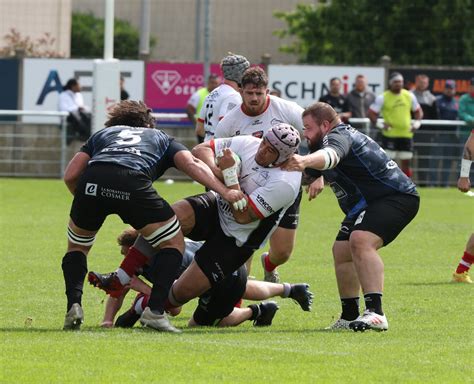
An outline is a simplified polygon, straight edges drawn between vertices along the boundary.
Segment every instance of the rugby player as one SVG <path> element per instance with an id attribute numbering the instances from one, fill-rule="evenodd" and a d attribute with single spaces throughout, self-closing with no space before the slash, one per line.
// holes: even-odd
<path id="1" fill-rule="evenodd" d="M 336 196 L 345 216 L 333 247 L 333 253 L 337 280 L 342 307 L 341 317 L 329 328 L 336 329 L 352 329 L 357 332 L 372 329 L 380 331 L 388 329 L 388 322 L 382 308 L 382 299 L 384 275 L 384 266 L 377 250 L 393 241 L 403 229 L 417 214 L 419 206 L 419 196 L 414 184 L 375 141 L 350 126 L 342 123 L 337 113 L 329 104 L 318 102 L 305 109 L 303 119 L 305 129 L 304 134 L 312 153 L 306 156 L 294 155 L 282 168 L 291 171 L 302 171 L 313 172 L 313 176 L 317 177 L 322 173 Z M 361 286 L 364 296 L 366 310 L 360 316 L 358 301 Z"/>

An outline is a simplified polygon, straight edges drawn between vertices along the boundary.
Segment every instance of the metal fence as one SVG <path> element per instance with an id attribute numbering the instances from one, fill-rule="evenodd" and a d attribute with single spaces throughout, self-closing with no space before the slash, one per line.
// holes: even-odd
<path id="1" fill-rule="evenodd" d="M 18 121 L 0 121 L 0 176 L 9 177 L 23 177 L 54 178 L 61 177 L 68 162 L 81 146 L 83 142 L 73 141 L 68 146 L 66 112 L 14 111 L 0 110 L 0 116 L 57 116 L 59 122 L 55 124 L 43 124 Z M 456 184 L 463 147 L 469 133 L 465 123 L 461 121 L 433 120 L 422 120 L 422 126 L 415 134 L 414 138 L 415 148 L 412 166 L 414 172 L 413 179 L 418 185 L 427 186 L 452 186 Z M 193 127 L 187 122 L 185 114 L 153 114 L 157 119 L 159 128 L 163 130 L 191 149 L 196 143 L 196 138 Z M 367 134 L 375 140 L 380 141 L 380 131 L 372 126 L 369 119 L 361 119 L 351 118 L 350 124 Z M 172 179 L 187 179 L 187 176 L 175 170 L 168 170 L 165 176 Z"/>

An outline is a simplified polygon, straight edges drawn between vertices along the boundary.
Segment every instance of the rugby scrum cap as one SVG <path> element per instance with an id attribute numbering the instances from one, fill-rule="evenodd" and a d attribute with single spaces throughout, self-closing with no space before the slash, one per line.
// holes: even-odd
<path id="1" fill-rule="evenodd" d="M 267 140 L 278 152 L 279 156 L 273 164 L 280 164 L 284 162 L 292 156 L 297 150 L 301 141 L 299 132 L 295 128 L 288 124 L 284 123 L 280 123 L 275 125 L 274 125 L 264 134 L 263 138 Z"/>
<path id="2" fill-rule="evenodd" d="M 230 53 L 222 59 L 221 66 L 224 78 L 229 80 L 234 81 L 240 84 L 244 71 L 249 68 L 250 64 L 248 60 L 243 56 Z"/>

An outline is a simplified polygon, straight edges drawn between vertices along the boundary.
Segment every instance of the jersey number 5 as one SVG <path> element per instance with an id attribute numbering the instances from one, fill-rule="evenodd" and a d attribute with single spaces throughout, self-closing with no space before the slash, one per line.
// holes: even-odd
<path id="1" fill-rule="evenodd" d="M 143 132 L 143 130 L 134 130 L 126 129 L 121 131 L 118 135 L 121 139 L 122 140 L 116 140 L 116 143 L 120 145 L 133 145 L 138 143 L 142 140 L 140 136 Z"/>

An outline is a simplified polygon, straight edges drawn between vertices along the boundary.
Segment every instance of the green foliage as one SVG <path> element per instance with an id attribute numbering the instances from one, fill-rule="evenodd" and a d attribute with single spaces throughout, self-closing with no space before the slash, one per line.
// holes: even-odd
<path id="1" fill-rule="evenodd" d="M 428 0 L 424 1 L 398 0 L 375 1 L 371 0 L 335 0 L 327 2 L 322 0 L 318 5 L 299 4 L 293 12 L 276 12 L 275 16 L 287 23 L 287 28 L 274 32 L 282 38 L 295 37 L 294 43 L 282 46 L 281 50 L 298 56 L 300 62 L 305 63 L 334 64 L 371 64 L 378 63 L 382 55 L 389 55 L 396 64 L 467 65 L 474 64 L 474 29 L 471 24 L 474 17 L 474 5 L 472 0 Z"/>
<path id="2" fill-rule="evenodd" d="M 391 328 L 385 333 L 328 332 L 323 330 L 341 313 L 331 253 L 331 247 L 343 216 L 329 187 L 312 203 L 303 198 L 295 252 L 287 264 L 279 268 L 284 281 L 310 283 L 315 296 L 312 312 L 303 312 L 290 300 L 277 297 L 280 308 L 270 328 L 256 329 L 248 321 L 233 329 L 189 329 L 185 326 L 195 307 L 195 301 L 185 306 L 181 315 L 171 321 L 184 331 L 182 335 L 167 335 L 145 330 L 138 326 L 129 330 L 99 328 L 104 309 L 104 293 L 85 284 L 83 303 L 85 322 L 80 332 L 61 331 L 66 305 L 61 264 L 66 244 L 65 231 L 72 197 L 60 180 L 4 179 L 0 180 L 0 200 L 2 208 L 0 238 L 2 244 L 0 258 L 4 272 L 0 281 L 0 326 L 2 349 L 0 357 L 0 382 L 5 383 L 231 383 L 349 383 L 370 382 L 393 383 L 465 383 L 472 379 L 472 298 L 473 286 L 450 284 L 450 277 L 462 254 L 467 238 L 472 230 L 473 200 L 454 189 L 421 189 L 421 209 L 415 219 L 395 241 L 381 251 L 385 266 L 384 308 Z M 114 270 L 121 260 L 115 237 L 125 226 L 115 214 L 107 219 L 88 258 L 89 269 L 104 272 Z M 184 196 L 202 192 L 204 187 L 189 183 L 155 183 L 155 188 L 171 203 Z M 258 255 L 254 258 L 252 274 L 261 279 L 262 273 Z M 124 308 L 128 308 L 134 295 L 128 294 Z"/>
<path id="3" fill-rule="evenodd" d="M 73 13 L 72 20 L 71 43 L 71 57 L 76 58 L 99 58 L 103 56 L 104 34 L 104 20 L 96 18 L 92 13 L 87 14 L 77 13 Z M 127 21 L 115 19 L 114 26 L 114 57 L 121 59 L 137 59 L 139 54 L 138 52 L 139 46 L 139 31 Z M 150 42 L 151 47 L 155 45 L 156 41 L 153 37 Z"/>

